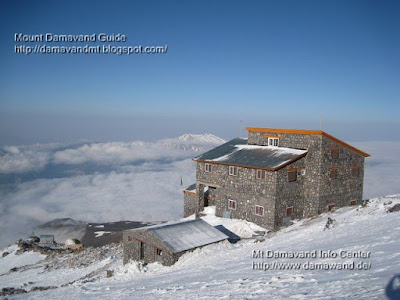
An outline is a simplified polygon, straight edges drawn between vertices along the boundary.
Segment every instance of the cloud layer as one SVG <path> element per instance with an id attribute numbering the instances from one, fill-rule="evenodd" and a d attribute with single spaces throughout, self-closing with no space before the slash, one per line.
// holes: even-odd
<path id="1" fill-rule="evenodd" d="M 400 193 L 400 174 L 398 171 L 400 167 L 400 142 L 375 141 L 377 142 L 363 142 L 351 143 L 355 146 L 370 154 L 371 156 L 365 159 L 364 195 L 364 198 L 369 198 Z"/>
<path id="2" fill-rule="evenodd" d="M 153 143 L 138 142 L 126 143 L 113 142 L 66 146 L 58 145 L 38 145 L 19 147 L 3 147 L 1 162 L 2 179 L 0 194 L 0 248 L 31 232 L 34 226 L 53 219 L 69 217 L 90 222 L 116 221 L 123 220 L 148 221 L 170 220 L 181 217 L 183 213 L 183 193 L 180 185 L 182 176 L 184 184 L 188 185 L 194 182 L 195 165 L 191 158 L 206 150 L 222 143 L 221 139 L 208 135 L 186 135 L 179 138 L 164 140 Z M 25 177 L 24 172 L 36 172 L 34 177 Z M 56 178 L 49 176 L 49 174 L 57 174 Z M 20 159 L 20 168 L 16 167 Z"/>
<path id="3" fill-rule="evenodd" d="M 140 167 L 132 167 L 129 172 L 111 171 L 113 172 L 78 176 L 68 178 L 46 179 L 39 179 L 19 184 L 15 191 L 2 196 L 0 222 L 2 230 L 0 243 L 7 241 L 11 242 L 16 239 L 15 233 L 24 234 L 32 232 L 32 226 L 57 218 L 71 217 L 76 220 L 94 222 L 128 220 L 147 221 L 169 220 L 181 217 L 183 213 L 183 195 L 180 185 L 181 176 L 188 185 L 194 181 L 194 164 L 189 158 L 181 161 L 163 165 L 146 164 Z M 158 169 L 156 172 L 151 169 Z"/>
<path id="4" fill-rule="evenodd" d="M 0 160 L 1 171 L 0 178 L 0 247 L 3 247 L 19 238 L 31 233 L 34 226 L 56 218 L 70 217 L 76 220 L 95 222 L 127 220 L 148 221 L 170 220 L 181 217 L 183 213 L 183 196 L 180 184 L 181 176 L 186 187 L 195 181 L 195 165 L 191 158 L 223 141 L 193 136 L 179 138 L 164 140 L 153 143 L 138 142 L 126 143 L 92 143 L 68 145 L 52 144 L 2 148 Z M 364 198 L 400 193 L 400 175 L 397 171 L 400 166 L 400 142 L 364 142 L 352 144 L 372 155 L 366 159 Z M 24 174 L 36 172 L 34 177 L 25 178 Z"/>
<path id="5" fill-rule="evenodd" d="M 82 145 L 40 144 L 29 146 L 6 146 L 0 149 L 0 173 L 7 174 L 31 172 L 39 172 L 49 164 L 57 165 L 58 164 L 77 165 L 87 163 L 93 163 L 101 165 L 108 165 L 115 166 L 140 161 L 167 159 L 178 159 L 184 157 L 189 157 L 194 153 L 203 151 L 213 146 L 221 144 L 225 141 L 211 134 L 196 135 L 194 134 L 186 134 L 174 139 L 166 139 L 155 142 L 147 142 L 137 141 L 129 143 L 123 142 L 95 143 L 87 143 Z"/>

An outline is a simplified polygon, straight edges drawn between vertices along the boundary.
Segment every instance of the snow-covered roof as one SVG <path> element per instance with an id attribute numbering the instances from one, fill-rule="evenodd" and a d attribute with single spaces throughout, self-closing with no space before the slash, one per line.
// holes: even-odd
<path id="1" fill-rule="evenodd" d="M 129 231 L 150 230 L 162 241 L 169 245 L 175 253 L 181 252 L 224 240 L 228 238 L 228 236 L 201 219 L 196 219 L 194 220 L 189 220 L 165 223 L 136 229 L 128 230 Z"/>
<path id="2" fill-rule="evenodd" d="M 196 183 L 194 183 L 192 184 L 184 190 L 185 192 L 196 193 Z"/>
<path id="3" fill-rule="evenodd" d="M 207 161 L 216 163 L 220 163 L 236 165 L 241 165 L 260 168 L 275 170 L 287 164 L 294 161 L 303 156 L 307 153 L 307 150 L 302 150 L 290 148 L 253 145 L 247 145 L 247 139 L 243 138 L 236 138 L 195 158 L 196 161 Z"/>

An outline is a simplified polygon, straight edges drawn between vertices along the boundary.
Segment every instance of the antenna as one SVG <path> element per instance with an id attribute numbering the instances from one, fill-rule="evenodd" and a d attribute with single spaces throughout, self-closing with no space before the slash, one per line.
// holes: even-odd
<path id="1" fill-rule="evenodd" d="M 323 131 L 323 118 L 324 117 L 320 116 L 320 130 Z"/>
<path id="2" fill-rule="evenodd" d="M 243 131 L 243 121 L 241 118 L 240 123 L 240 128 L 239 137 L 242 137 Z"/>

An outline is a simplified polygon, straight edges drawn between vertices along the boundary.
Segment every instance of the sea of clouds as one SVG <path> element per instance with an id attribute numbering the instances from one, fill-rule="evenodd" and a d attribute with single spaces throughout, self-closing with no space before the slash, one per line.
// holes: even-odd
<path id="1" fill-rule="evenodd" d="M 129 143 L 118 142 L 102 143 L 38 144 L 26 146 L 7 146 L 0 148 L 0 248 L 14 242 L 17 238 L 29 235 L 35 226 L 56 218 L 71 218 L 88 222 L 108 222 L 124 220 L 147 221 L 172 220 L 183 216 L 183 199 L 181 179 L 185 187 L 195 182 L 195 165 L 192 158 L 209 149 L 221 144 L 223 140 L 211 135 L 185 135 L 174 139 L 166 139 L 155 142 L 147 142 L 137 141 Z M 400 166 L 400 142 L 361 142 L 351 144 L 373 155 L 366 162 L 364 193 L 364 198 L 368 198 L 399 193 L 400 175 L 397 171 Z"/>

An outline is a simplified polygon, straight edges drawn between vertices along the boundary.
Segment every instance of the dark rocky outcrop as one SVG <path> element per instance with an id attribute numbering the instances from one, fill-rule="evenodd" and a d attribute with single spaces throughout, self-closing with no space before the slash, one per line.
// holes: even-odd
<path id="1" fill-rule="evenodd" d="M 0 294 L 2 296 L 6 296 L 10 295 L 19 294 L 27 293 L 27 291 L 23 289 L 10 287 L 5 287 L 7 288 L 2 288 L 2 290 Z"/>
<path id="2" fill-rule="evenodd" d="M 400 211 L 400 204 L 397 204 L 393 206 L 394 207 L 389 208 L 387 212 L 389 213 L 394 212 Z"/>

